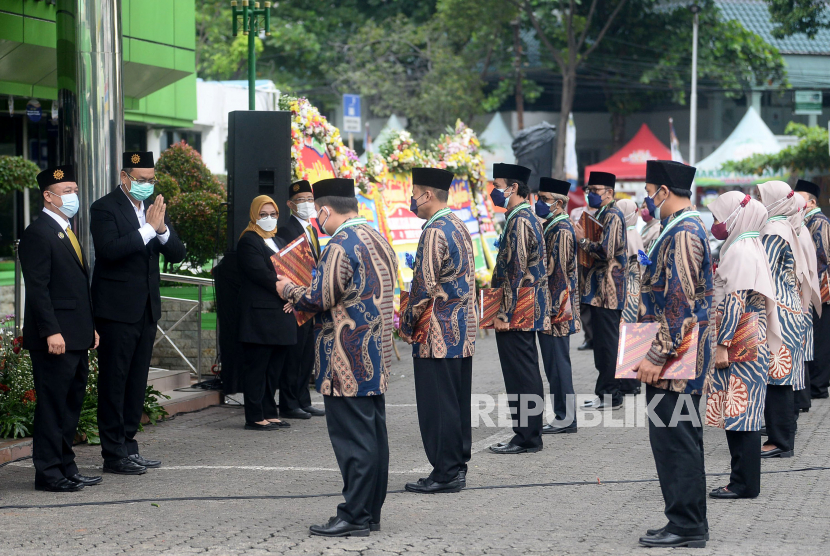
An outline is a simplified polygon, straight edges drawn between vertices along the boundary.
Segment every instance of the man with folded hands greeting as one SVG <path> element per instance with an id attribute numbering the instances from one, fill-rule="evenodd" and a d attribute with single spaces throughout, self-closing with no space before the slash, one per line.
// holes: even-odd
<path id="1" fill-rule="evenodd" d="M 413 348 L 416 395 L 420 428 L 424 447 L 434 471 L 427 477 L 405 485 L 407 491 L 419 493 L 457 492 L 466 486 L 467 463 L 471 456 L 471 408 L 472 365 L 478 322 L 475 304 L 475 265 L 472 241 L 465 223 L 447 207 L 448 194 L 454 175 L 447 170 L 415 167 L 412 171 L 413 191 L 410 210 L 421 218 L 427 220 L 420 238 L 415 261 L 408 305 L 401 315 L 401 335 Z M 426 309 L 432 311 L 425 343 L 412 340 L 416 332 L 416 325 Z"/>

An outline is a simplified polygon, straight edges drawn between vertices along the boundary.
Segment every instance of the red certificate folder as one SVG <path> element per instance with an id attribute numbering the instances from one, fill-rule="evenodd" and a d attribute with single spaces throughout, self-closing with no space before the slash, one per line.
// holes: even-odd
<path id="1" fill-rule="evenodd" d="M 728 349 L 728 358 L 730 363 L 753 362 L 758 360 L 758 348 L 760 344 L 760 337 L 758 321 L 758 313 L 754 312 L 745 312 L 740 319 L 738 325 L 736 332 L 733 336 L 731 345 Z M 720 329 L 722 317 L 718 312 L 716 319 L 716 333 Z"/>
<path id="2" fill-rule="evenodd" d="M 518 297 L 509 326 L 510 329 L 529 329 L 533 327 L 535 322 L 535 287 L 523 287 L 518 289 Z M 503 288 L 487 288 L 480 291 L 479 305 L 480 317 L 480 329 L 494 329 L 493 322 L 499 311 L 503 295 Z"/>
<path id="3" fill-rule="evenodd" d="M 580 224 L 584 231 L 585 237 L 590 242 L 597 242 L 601 241 L 603 230 L 603 225 L 587 212 L 583 212 L 580 218 Z M 591 268 L 594 263 L 594 258 L 589 255 L 588 252 L 578 246 L 577 251 L 577 259 L 579 264 L 586 268 Z"/>
<path id="4" fill-rule="evenodd" d="M 430 300 L 413 327 L 413 332 L 411 338 L 414 342 L 422 344 L 427 343 L 429 336 L 434 300 Z M 409 292 L 401 291 L 400 296 L 400 313 L 402 316 L 408 306 L 409 298 Z"/>
<path id="5" fill-rule="evenodd" d="M 306 235 L 302 234 L 277 253 L 271 256 L 271 260 L 277 274 L 286 277 L 294 283 L 307 288 L 311 286 L 312 278 L 312 271 L 316 266 Z M 313 313 L 299 312 L 295 310 L 294 314 L 299 327 L 313 317 Z"/>
<path id="6" fill-rule="evenodd" d="M 551 320 L 552 324 L 560 324 L 565 322 L 569 322 L 573 319 L 572 308 L 569 292 L 565 292 L 566 297 L 565 301 L 560 304 L 560 308 L 558 314 Z"/>
<path id="7" fill-rule="evenodd" d="M 633 369 L 644 359 L 660 329 L 660 323 L 620 323 L 620 330 L 615 378 L 620 379 L 636 379 L 636 373 Z M 698 343 L 699 325 L 697 323 L 692 330 L 687 334 L 678 350 L 678 357 L 670 358 L 666 363 L 661 374 L 661 379 L 674 380 L 683 379 L 688 380 L 696 378 L 697 350 Z"/>

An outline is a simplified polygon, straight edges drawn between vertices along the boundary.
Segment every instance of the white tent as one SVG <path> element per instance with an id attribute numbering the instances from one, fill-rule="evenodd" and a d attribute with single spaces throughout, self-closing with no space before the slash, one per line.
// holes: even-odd
<path id="1" fill-rule="evenodd" d="M 697 164 L 696 182 L 698 186 L 709 187 L 740 186 L 748 186 L 776 179 L 786 180 L 786 174 L 780 173 L 776 174 L 770 171 L 765 171 L 763 175 L 749 175 L 723 171 L 721 166 L 728 161 L 738 161 L 756 154 L 774 154 L 780 151 L 782 147 L 774 135 L 753 107 L 749 107 L 746 113 L 730 136 L 710 155 Z"/>
<path id="2" fill-rule="evenodd" d="M 504 120 L 500 113 L 495 113 L 485 130 L 479 135 L 479 139 L 483 147 L 487 147 L 488 151 L 482 148 L 482 156 L 485 162 L 487 180 L 492 180 L 492 169 L 494 163 L 513 163 L 515 159 L 512 148 L 513 137 L 504 122 Z"/>

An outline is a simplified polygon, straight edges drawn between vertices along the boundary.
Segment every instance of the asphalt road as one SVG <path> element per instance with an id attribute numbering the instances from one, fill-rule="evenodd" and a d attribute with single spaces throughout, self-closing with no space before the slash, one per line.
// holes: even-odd
<path id="1" fill-rule="evenodd" d="M 164 466 L 139 477 L 104 476 L 104 483 L 79 493 L 59 495 L 34 491 L 31 460 L 0 467 L 0 554 L 283 554 L 566 554 L 656 552 L 636 545 L 646 528 L 664 526 L 663 506 L 647 436 L 642 415 L 645 402 L 628 397 L 623 411 L 580 413 L 580 433 L 545 438 L 544 450 L 533 455 L 497 456 L 485 450 L 491 444 L 511 437 L 509 429 L 485 426 L 486 418 L 473 430 L 474 451 L 465 492 L 426 496 L 403 492 L 404 483 L 425 475 L 428 468 L 419 433 L 411 363 L 404 344 L 399 344 L 404 359 L 395 363 L 386 402 L 391 454 L 390 484 L 382 522 L 383 531 L 367 538 L 327 539 L 308 536 L 308 525 L 327 521 L 341 499 L 342 483 L 322 418 L 293 422 L 291 429 L 265 433 L 244 430 L 241 407 L 218 407 L 168 420 L 139 434 L 143 455 L 164 460 Z M 763 461 L 762 494 L 755 500 L 709 501 L 711 540 L 706 549 L 692 549 L 693 554 L 827 554 L 830 549 L 830 401 L 820 400 L 800 419 L 794 459 Z M 474 395 L 497 399 L 504 390 L 493 334 L 479 340 L 474 365 Z M 706 463 L 709 489 L 726 484 L 730 458 L 722 430 L 705 430 Z M 576 391 L 589 397 L 596 376 L 590 353 L 576 352 L 580 336 L 571 341 Z M 77 452 L 82 473 L 93 474 L 101 467 L 99 448 L 79 445 Z"/>

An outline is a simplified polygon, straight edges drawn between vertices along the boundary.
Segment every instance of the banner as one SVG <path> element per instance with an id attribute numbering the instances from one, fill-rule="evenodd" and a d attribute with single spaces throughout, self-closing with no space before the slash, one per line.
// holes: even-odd
<path id="1" fill-rule="evenodd" d="M 391 243 L 395 246 L 405 243 L 417 243 L 421 233 L 421 226 L 425 223 L 409 210 L 412 191 L 411 174 L 390 173 L 386 178 L 385 185 L 382 195 L 386 210 L 386 218 L 389 228 L 389 236 Z"/>

